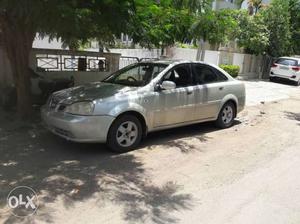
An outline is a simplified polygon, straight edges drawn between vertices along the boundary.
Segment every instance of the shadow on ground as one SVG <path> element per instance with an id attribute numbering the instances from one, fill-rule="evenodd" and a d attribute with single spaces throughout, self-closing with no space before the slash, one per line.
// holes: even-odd
<path id="1" fill-rule="evenodd" d="M 23 185 L 32 187 L 39 195 L 40 206 L 36 215 L 31 218 L 30 222 L 35 221 L 56 222 L 53 213 L 47 211 L 47 204 L 62 198 L 66 208 L 72 207 L 76 202 L 80 202 L 97 197 L 101 201 L 111 201 L 123 207 L 123 219 L 131 223 L 149 221 L 156 223 L 176 223 L 177 219 L 172 216 L 172 212 L 191 209 L 193 204 L 192 195 L 180 193 L 182 187 L 172 182 L 168 182 L 161 186 L 153 185 L 149 176 L 143 166 L 143 161 L 139 161 L 134 152 L 119 155 L 109 152 L 104 144 L 80 144 L 68 142 L 47 132 L 39 123 L 38 124 L 7 129 L 0 126 L 0 209 L 6 207 L 6 198 L 8 194 L 14 187 Z M 143 144 L 150 149 L 152 145 L 174 146 L 179 147 L 182 152 L 187 152 L 192 149 L 184 141 L 175 139 L 192 136 L 204 142 L 208 139 L 203 133 L 215 130 L 207 125 L 201 126 L 193 126 L 151 134 Z M 22 221 L 10 214 L 5 213 L 7 216 L 6 223 L 18 223 Z"/>
<path id="2" fill-rule="evenodd" d="M 123 219 L 131 223 L 139 223 L 151 220 L 154 223 L 176 223 L 178 220 L 172 216 L 172 212 L 191 209 L 194 201 L 191 195 L 180 193 L 182 187 L 172 182 L 168 182 L 161 186 L 154 185 L 151 181 L 152 177 L 146 171 L 141 160 L 136 157 L 135 152 L 120 154 L 113 154 L 102 144 L 81 144 L 69 142 L 53 135 L 43 128 L 39 122 L 28 125 L 17 126 L 5 125 L 2 121 L 0 129 L 0 209 L 6 207 L 6 198 L 9 192 L 16 186 L 31 186 L 39 195 L 40 206 L 37 213 L 30 222 L 39 220 L 51 223 L 55 222 L 55 217 L 47 208 L 47 204 L 55 202 L 58 198 L 62 199 L 65 207 L 70 209 L 77 202 L 82 202 L 96 197 L 102 206 L 108 200 L 123 208 Z M 205 124 L 195 125 L 153 133 L 143 142 L 142 147 L 153 150 L 156 145 L 165 148 L 172 147 L 178 149 L 183 153 L 188 153 L 198 149 L 183 138 L 192 138 L 204 143 L 210 139 L 205 134 L 217 130 L 210 122 Z M 21 222 L 12 215 L 8 214 L 6 223 Z M 97 209 L 101 210 L 101 205 Z"/>
<path id="3" fill-rule="evenodd" d="M 284 112 L 286 117 L 291 120 L 294 120 L 300 122 L 300 113 L 297 113 L 285 111 L 286 112 Z M 300 123 L 297 124 L 300 125 Z"/>
<path id="4" fill-rule="evenodd" d="M 163 148 L 170 148 L 179 149 L 183 153 L 190 153 L 196 151 L 202 151 L 198 143 L 195 146 L 195 141 L 202 143 L 209 141 L 212 138 L 206 134 L 220 129 L 216 128 L 212 122 L 208 122 L 206 123 L 198 124 L 186 126 L 174 129 L 170 129 L 157 132 L 149 133 L 146 139 L 142 142 L 142 147 L 152 150 L 159 146 Z M 239 121 L 235 121 L 235 125 L 241 124 Z M 192 139 L 194 140 L 194 142 L 188 141 Z"/>

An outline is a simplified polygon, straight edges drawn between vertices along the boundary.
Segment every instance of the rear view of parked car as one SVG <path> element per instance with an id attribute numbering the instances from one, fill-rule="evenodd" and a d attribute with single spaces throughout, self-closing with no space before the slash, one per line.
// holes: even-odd
<path id="1" fill-rule="evenodd" d="M 232 126 L 236 115 L 245 107 L 245 88 L 243 83 L 234 79 L 223 70 L 215 66 L 199 62 L 177 61 L 154 61 L 134 64 L 117 71 L 102 82 L 97 82 L 64 90 L 52 94 L 47 104 L 42 109 L 42 118 L 52 132 L 68 140 L 79 142 L 106 142 L 112 150 L 120 152 L 128 151 L 137 147 L 142 139 L 150 132 L 213 120 L 221 128 L 227 128 Z"/>
<path id="2" fill-rule="evenodd" d="M 300 58 L 285 57 L 281 57 L 274 62 L 271 68 L 270 75 L 270 81 L 275 81 L 273 80 L 280 79 L 289 80 L 293 82 L 297 85 L 299 86 L 300 84 Z"/>

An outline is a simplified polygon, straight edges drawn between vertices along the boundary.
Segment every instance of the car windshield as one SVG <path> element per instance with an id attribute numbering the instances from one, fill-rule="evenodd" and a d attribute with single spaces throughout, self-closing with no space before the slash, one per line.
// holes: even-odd
<path id="1" fill-rule="evenodd" d="M 274 62 L 277 64 L 279 64 L 289 66 L 297 66 L 297 60 L 285 58 L 280 58 Z"/>
<path id="2" fill-rule="evenodd" d="M 134 65 L 128 66 L 114 73 L 103 81 L 104 82 L 123 85 L 128 86 L 145 86 L 161 72 L 168 66 L 166 64 L 150 63 L 140 63 Z"/>

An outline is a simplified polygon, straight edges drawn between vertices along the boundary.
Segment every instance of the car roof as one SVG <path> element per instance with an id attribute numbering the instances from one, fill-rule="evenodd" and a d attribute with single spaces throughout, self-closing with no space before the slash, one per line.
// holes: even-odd
<path id="1" fill-rule="evenodd" d="M 165 59 L 161 60 L 162 59 L 158 60 L 155 60 L 143 61 L 140 63 L 151 63 L 160 64 L 173 65 L 178 64 L 191 63 L 195 63 L 202 64 L 211 65 L 211 64 L 203 62 L 204 61 L 197 61 L 187 60 L 171 59 Z"/>

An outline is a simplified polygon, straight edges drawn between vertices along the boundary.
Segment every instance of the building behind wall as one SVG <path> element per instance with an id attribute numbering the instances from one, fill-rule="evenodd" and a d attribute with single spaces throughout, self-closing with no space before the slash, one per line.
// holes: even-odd
<path id="1" fill-rule="evenodd" d="M 212 9 L 214 10 L 227 9 L 239 9 L 239 5 L 237 4 L 235 0 L 217 0 L 213 1 L 212 5 Z"/>

